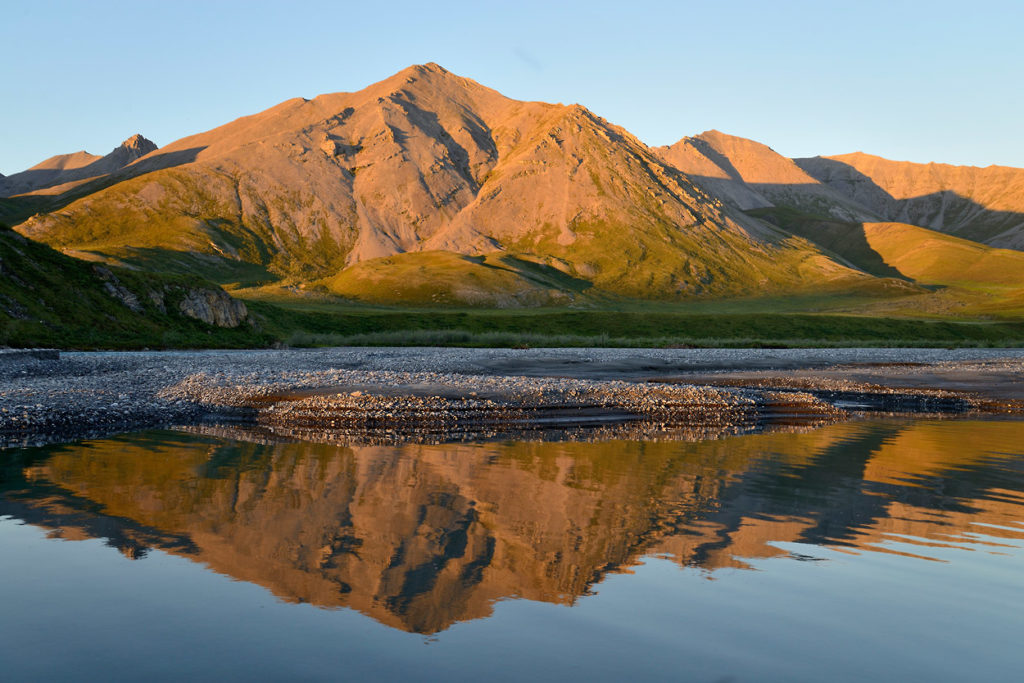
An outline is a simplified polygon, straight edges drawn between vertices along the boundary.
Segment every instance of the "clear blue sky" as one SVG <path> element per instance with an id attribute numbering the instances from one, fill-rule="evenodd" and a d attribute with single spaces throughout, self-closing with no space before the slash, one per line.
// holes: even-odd
<path id="1" fill-rule="evenodd" d="M 0 98 L 0 172 L 10 175 L 51 155 L 83 149 L 102 155 L 137 131 L 161 145 L 268 107 L 290 97 L 357 90 L 412 64 L 433 61 L 515 98 L 582 104 L 652 144 L 664 144 L 712 128 L 758 140 L 791 157 L 861 150 L 896 159 L 982 165 L 1024 165 L 1024 1 L 888 2 L 746 2 L 481 2 L 294 2 L 160 0 L 51 2 L 44 0 L 0 0 Z"/>

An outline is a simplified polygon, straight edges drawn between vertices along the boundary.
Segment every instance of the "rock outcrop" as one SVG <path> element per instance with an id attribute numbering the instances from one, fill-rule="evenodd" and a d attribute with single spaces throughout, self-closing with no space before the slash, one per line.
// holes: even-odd
<path id="1" fill-rule="evenodd" d="M 248 311 L 244 303 L 233 298 L 221 289 L 200 289 L 188 289 L 178 305 L 180 312 L 184 315 L 218 327 L 232 328 L 237 327 L 248 320 Z"/>
<path id="2" fill-rule="evenodd" d="M 231 298 L 226 292 L 206 281 L 123 269 L 72 258 L 0 226 L 0 346 L 113 347 L 235 345 L 262 345 L 268 341 L 251 322 L 250 314 L 244 304 Z"/>
<path id="3" fill-rule="evenodd" d="M 147 289 L 144 296 L 161 312 L 166 314 L 168 299 L 178 299 L 177 310 L 184 316 L 223 328 L 235 328 L 249 320 L 248 311 L 244 303 L 233 298 L 220 288 L 188 288 L 178 285 L 165 285 L 157 288 Z M 110 296 L 123 304 L 135 313 L 144 313 L 145 309 L 140 300 L 140 296 L 126 287 L 109 268 L 95 264 L 93 269 L 103 283 L 103 288 Z"/>

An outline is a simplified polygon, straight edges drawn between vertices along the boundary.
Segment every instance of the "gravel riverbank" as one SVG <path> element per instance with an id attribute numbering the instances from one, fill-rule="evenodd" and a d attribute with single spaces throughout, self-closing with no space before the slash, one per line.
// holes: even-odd
<path id="1" fill-rule="evenodd" d="M 60 440 L 173 424 L 190 424 L 220 418 L 291 427 L 389 429 L 399 425 L 436 432 L 458 425 L 553 422 L 571 425 L 589 421 L 646 420 L 669 424 L 730 424 L 774 415 L 841 416 L 850 409 L 919 412 L 1021 412 L 1024 399 L 1024 349 L 822 349 L 800 350 L 693 349 L 552 349 L 340 348 L 336 349 L 168 352 L 66 352 L 56 358 L 24 354 L 0 364 L 0 433 L 6 446 Z"/>

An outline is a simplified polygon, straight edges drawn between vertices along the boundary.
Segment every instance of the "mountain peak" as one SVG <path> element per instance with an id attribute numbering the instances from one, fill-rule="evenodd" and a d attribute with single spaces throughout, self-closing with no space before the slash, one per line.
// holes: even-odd
<path id="1" fill-rule="evenodd" d="M 440 65 L 434 62 L 429 62 L 421 65 L 414 65 L 414 68 L 421 71 L 445 74 L 450 73 L 449 71 Z"/>
<path id="2" fill-rule="evenodd" d="M 435 62 L 429 62 L 424 64 L 415 64 L 405 68 L 395 74 L 392 78 L 412 78 L 428 76 L 456 76 L 454 74 Z"/>
<path id="3" fill-rule="evenodd" d="M 123 141 L 118 149 L 124 149 L 135 154 L 136 158 L 143 156 L 157 149 L 157 145 L 140 134 L 135 134 Z"/>

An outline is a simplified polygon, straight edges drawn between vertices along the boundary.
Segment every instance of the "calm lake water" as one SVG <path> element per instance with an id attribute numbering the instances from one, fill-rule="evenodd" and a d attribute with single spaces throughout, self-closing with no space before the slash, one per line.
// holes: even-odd
<path id="1" fill-rule="evenodd" d="M 775 432 L 698 442 L 512 442 L 438 445 L 348 446 L 308 443 L 257 443 L 199 430 L 146 432 L 60 446 L 0 451 L 0 675 L 4 681 L 114 680 L 409 680 L 982 681 L 1021 681 L 1024 657 L 1024 422 L 920 420 L 847 423 L 794 433 Z"/>

